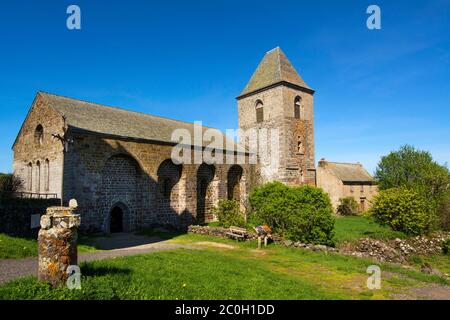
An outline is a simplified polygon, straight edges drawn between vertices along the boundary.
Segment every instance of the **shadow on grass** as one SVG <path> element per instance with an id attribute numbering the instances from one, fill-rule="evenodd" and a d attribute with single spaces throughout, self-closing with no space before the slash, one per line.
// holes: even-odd
<path id="1" fill-rule="evenodd" d="M 130 270 L 132 269 L 124 268 L 120 268 L 112 266 L 105 267 L 103 266 L 94 266 L 90 264 L 83 264 L 81 267 L 81 274 L 84 276 L 93 277 L 97 276 L 116 275 L 130 275 L 132 271 Z"/>
<path id="2" fill-rule="evenodd" d="M 162 240 L 168 240 L 187 234 L 187 231 L 174 230 L 158 227 L 154 227 L 156 228 L 151 228 L 145 229 L 137 233 L 138 235 L 142 235 L 154 238 L 159 238 Z"/>

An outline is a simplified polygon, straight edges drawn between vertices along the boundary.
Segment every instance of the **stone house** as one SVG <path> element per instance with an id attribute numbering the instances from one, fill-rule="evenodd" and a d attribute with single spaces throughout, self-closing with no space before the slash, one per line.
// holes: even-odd
<path id="1" fill-rule="evenodd" d="M 335 210 L 339 204 L 339 199 L 347 197 L 352 197 L 359 205 L 359 212 L 363 212 L 370 208 L 370 200 L 378 193 L 378 188 L 375 184 L 373 177 L 367 172 L 361 164 L 330 162 L 322 158 L 319 162 L 317 169 L 317 186 L 321 188 L 329 194 L 329 195 L 334 208 Z"/>
<path id="2" fill-rule="evenodd" d="M 267 52 L 248 83 L 237 99 L 239 129 L 243 132 L 265 132 L 273 130 L 270 141 L 262 139 L 253 140 L 248 136 L 241 137 L 241 148 L 219 131 L 212 128 L 200 127 L 201 134 L 211 130 L 218 135 L 224 146 L 210 150 L 211 154 L 228 156 L 236 161 L 211 163 L 201 162 L 177 164 L 172 160 L 172 152 L 179 141 L 174 140 L 172 134 L 177 130 L 182 130 L 195 136 L 196 128 L 195 124 L 131 111 L 42 92 L 38 92 L 13 145 L 14 159 L 14 173 L 22 178 L 26 184 L 25 190 L 30 196 L 45 197 L 54 193 L 65 205 L 72 198 L 77 200 L 82 220 L 81 229 L 94 232 L 132 231 L 155 225 L 171 225 L 182 228 L 191 223 L 203 223 L 213 220 L 212 209 L 220 199 L 235 199 L 240 203 L 242 210 L 246 208 L 248 194 L 252 186 L 263 182 L 276 180 L 291 185 L 316 184 L 316 175 L 314 145 L 313 90 L 302 79 L 279 47 Z M 194 160 L 196 152 L 211 149 L 209 141 L 195 140 L 183 145 Z M 259 154 L 260 149 L 269 149 L 270 156 L 273 161 L 262 161 Z M 257 162 L 249 161 L 256 155 Z"/>

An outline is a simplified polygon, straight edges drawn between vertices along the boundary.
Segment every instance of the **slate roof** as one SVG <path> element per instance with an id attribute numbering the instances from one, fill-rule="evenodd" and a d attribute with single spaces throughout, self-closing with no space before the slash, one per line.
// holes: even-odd
<path id="1" fill-rule="evenodd" d="M 277 47 L 267 52 L 239 97 L 273 85 L 278 83 L 285 82 L 313 91 L 300 76 L 295 69 L 282 50 L 278 47 Z"/>
<path id="2" fill-rule="evenodd" d="M 334 175 L 343 182 L 352 183 L 360 182 L 365 183 L 370 183 L 375 182 L 373 178 L 364 168 L 361 164 L 345 163 L 332 162 L 326 161 L 326 168 Z"/>
<path id="3" fill-rule="evenodd" d="M 68 126 L 76 131 L 99 134 L 121 138 L 129 138 L 141 140 L 154 141 L 169 143 L 177 143 L 171 140 L 172 132 L 176 129 L 186 129 L 190 132 L 192 141 L 194 140 L 194 124 L 127 110 L 84 101 L 48 93 L 40 92 L 37 94 L 51 107 L 63 116 L 65 116 Z M 211 129 L 216 131 L 224 137 L 224 150 L 226 147 L 227 138 L 220 130 L 203 126 L 201 130 Z M 202 146 L 206 146 L 211 142 L 205 141 Z M 229 138 L 233 144 L 234 150 L 236 149 L 233 141 Z"/>

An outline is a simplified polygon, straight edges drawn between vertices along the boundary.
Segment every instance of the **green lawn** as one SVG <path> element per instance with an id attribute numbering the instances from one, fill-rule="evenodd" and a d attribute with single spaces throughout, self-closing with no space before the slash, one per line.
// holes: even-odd
<path id="1" fill-rule="evenodd" d="M 420 268 L 422 264 L 426 263 L 430 264 L 433 268 L 440 270 L 439 271 L 450 275 L 450 255 L 446 254 L 448 255 L 443 255 L 421 256 L 414 256 L 410 257 L 408 261 L 409 263 L 417 268 Z"/>
<path id="2" fill-rule="evenodd" d="M 234 241 L 206 236 L 188 234 L 173 237 L 169 242 L 189 244 L 199 249 L 181 249 L 98 261 L 82 264 L 82 290 L 70 290 L 63 288 L 53 290 L 31 277 L 17 280 L 0 286 L 0 299 L 385 299 L 394 298 L 396 294 L 412 294 L 412 288 L 427 286 L 431 283 L 450 284 L 447 280 L 388 264 L 382 264 L 382 290 L 369 290 L 366 286 L 367 276 L 366 267 L 374 263 L 367 260 L 344 256 L 283 247 L 272 244 L 268 248 L 257 250 L 255 242 L 238 243 Z"/>
<path id="3" fill-rule="evenodd" d="M 339 244 L 339 242 L 356 240 L 360 238 L 367 237 L 379 239 L 405 238 L 406 236 L 403 232 L 394 231 L 387 226 L 382 226 L 369 217 L 363 216 L 347 216 L 345 217 L 337 217 L 335 225 L 335 238 Z"/>
<path id="4" fill-rule="evenodd" d="M 5 234 L 0 234 L 0 259 L 13 259 L 37 256 L 38 252 L 38 248 L 37 241 L 34 239 L 12 237 Z M 91 238 L 84 236 L 79 236 L 79 243 L 78 248 L 79 252 L 91 252 L 96 251 L 96 248 L 91 245 Z"/>

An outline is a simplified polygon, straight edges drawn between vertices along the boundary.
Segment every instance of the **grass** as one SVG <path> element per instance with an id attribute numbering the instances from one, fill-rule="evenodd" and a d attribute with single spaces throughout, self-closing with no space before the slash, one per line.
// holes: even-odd
<path id="1" fill-rule="evenodd" d="M 426 263 L 430 264 L 433 268 L 437 269 L 441 272 L 448 274 L 450 274 L 450 255 L 446 254 L 448 255 L 442 255 L 420 256 L 414 256 L 410 257 L 408 261 L 409 263 L 419 269 L 422 264 Z"/>
<path id="2" fill-rule="evenodd" d="M 382 264 L 382 290 L 369 290 L 366 286 L 367 277 L 366 268 L 374 262 L 368 260 L 334 254 L 281 247 L 273 244 L 264 249 L 258 250 L 254 241 L 236 243 L 235 241 L 201 235 L 185 234 L 165 236 L 171 244 L 188 244 L 199 249 L 180 249 L 85 263 L 81 265 L 82 275 L 82 290 L 69 290 L 65 288 L 50 289 L 48 285 L 39 282 L 33 277 L 23 278 L 0 286 L 0 299 L 391 299 L 397 294 L 408 294 L 413 288 L 426 286 L 432 283 L 450 284 L 447 280 L 390 264 Z"/>
<path id="3" fill-rule="evenodd" d="M 5 234 L 0 234 L 0 259 L 14 259 L 37 256 L 38 252 L 38 245 L 37 240 L 29 238 L 24 238 L 12 237 Z M 92 245 L 92 238 L 85 236 L 79 236 L 78 252 L 93 252 L 98 250 Z"/>
<path id="4" fill-rule="evenodd" d="M 338 243 L 346 241 L 354 241 L 360 238 L 367 237 L 378 239 L 383 239 L 406 238 L 407 236 L 403 233 L 398 231 L 394 231 L 387 226 L 382 226 L 377 223 L 373 219 L 366 216 L 347 216 L 345 217 L 337 217 L 335 225 L 335 238 Z"/>

